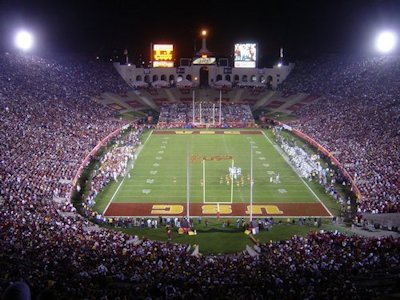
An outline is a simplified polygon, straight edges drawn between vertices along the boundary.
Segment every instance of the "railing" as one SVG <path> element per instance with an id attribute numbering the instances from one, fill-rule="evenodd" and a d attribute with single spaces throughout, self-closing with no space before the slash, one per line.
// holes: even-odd
<path id="1" fill-rule="evenodd" d="M 276 120 L 272 120 L 273 122 L 274 123 L 279 125 L 286 129 L 290 130 L 292 133 L 304 140 L 315 147 L 330 159 L 330 161 L 340 169 L 344 176 L 348 179 L 351 184 L 352 191 L 354 192 L 358 199 L 361 199 L 362 195 L 361 195 L 360 191 L 351 175 L 348 172 L 338 160 L 328 150 L 313 139 L 307 135 L 302 132 L 287 125 L 281 122 Z"/>

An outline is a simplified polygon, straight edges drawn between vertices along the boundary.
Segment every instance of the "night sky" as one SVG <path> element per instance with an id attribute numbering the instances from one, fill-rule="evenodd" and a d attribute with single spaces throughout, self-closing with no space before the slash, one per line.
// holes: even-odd
<path id="1" fill-rule="evenodd" d="M 259 43 L 260 60 L 266 64 L 278 58 L 279 48 L 283 45 L 287 59 L 294 60 L 324 53 L 348 52 L 352 53 L 361 52 L 367 49 L 373 35 L 377 30 L 388 27 L 399 30 L 400 26 L 400 0 L 352 0 L 340 1 L 313 0 L 223 1 L 214 0 L 192 1 L 133 0 L 91 1 L 44 1 L 0 0 L 0 16 L 1 50 L 11 50 L 13 46 L 13 34 L 16 29 L 24 27 L 33 31 L 37 40 L 34 52 L 38 53 L 63 52 L 105 56 L 121 54 L 126 47 L 131 57 L 149 56 L 150 43 L 170 42 L 175 45 L 177 57 L 192 57 L 195 46 L 198 50 L 201 45 L 200 30 L 205 27 L 210 32 L 207 41 L 207 48 L 219 56 L 229 56 L 233 50 L 233 43 L 243 41 L 254 41 Z"/>

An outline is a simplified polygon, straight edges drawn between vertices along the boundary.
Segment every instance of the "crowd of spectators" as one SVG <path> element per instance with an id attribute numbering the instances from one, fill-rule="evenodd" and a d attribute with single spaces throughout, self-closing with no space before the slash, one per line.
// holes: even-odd
<path id="1" fill-rule="evenodd" d="M 85 219 L 61 217 L 52 211 L 44 212 L 47 207 L 38 206 L 29 201 L 24 203 L 17 201 L 11 206 L 7 206 L 9 215 L 3 210 L 1 227 L 10 229 L 2 231 L 2 255 L 4 268 L 0 269 L 1 278 L 24 278 L 31 288 L 34 295 L 52 292 L 59 299 L 95 299 L 125 297 L 142 299 L 148 297 L 170 299 L 194 297 L 229 298 L 241 299 L 258 298 L 273 298 L 316 299 L 334 297 L 358 299 L 375 297 L 383 294 L 386 286 L 366 288 L 361 283 L 375 278 L 373 274 L 378 273 L 397 280 L 400 255 L 399 239 L 390 238 L 368 239 L 328 232 L 312 233 L 305 238 L 295 237 L 287 241 L 259 245 L 259 257 L 252 257 L 246 253 L 226 256 L 192 256 L 187 250 L 187 245 L 142 240 L 138 245 L 132 237 L 103 229 L 99 231 L 85 231 Z M 29 205 L 23 215 L 19 207 Z"/>
<path id="2" fill-rule="evenodd" d="M 367 239 L 355 236 L 349 237 L 336 232 L 310 233 L 306 238 L 294 237 L 286 241 L 265 244 L 258 247 L 259 255 L 255 258 L 245 252 L 226 256 L 191 256 L 186 245 L 145 240 L 138 243 L 131 236 L 104 228 L 94 226 L 86 218 L 74 213 L 68 195 L 74 177 L 82 160 L 99 141 L 124 123 L 113 118 L 111 113 L 90 100 L 89 96 L 108 88 L 112 90 L 117 86 L 112 73 L 98 66 L 96 68 L 68 60 L 60 63 L 43 59 L 9 54 L 0 56 L 0 217 L 0 295 L 4 292 L 11 282 L 22 280 L 28 284 L 33 299 L 137 299 L 224 298 L 247 299 L 279 298 L 306 299 L 336 298 L 359 299 L 376 297 L 392 291 L 393 285 L 371 286 L 365 287 L 361 284 L 379 274 L 398 280 L 400 256 L 400 240 L 391 237 Z M 64 204 L 53 201 L 54 197 L 65 198 Z"/>
<path id="3" fill-rule="evenodd" d="M 316 102 L 297 111 L 298 119 L 289 124 L 313 138 L 334 155 L 346 168 L 349 173 L 356 181 L 362 196 L 358 204 L 358 213 L 377 213 L 400 212 L 400 161 L 399 157 L 400 149 L 400 83 L 398 79 L 400 75 L 400 58 L 396 56 L 364 57 L 327 56 L 297 65 L 294 71 L 279 88 L 286 93 L 305 92 L 323 96 Z"/>
<path id="4" fill-rule="evenodd" d="M 220 124 L 220 117 L 219 104 L 208 102 L 204 102 L 200 103 L 196 103 L 194 114 L 195 114 L 193 123 L 193 103 L 185 103 L 163 104 L 161 107 L 158 126 L 162 128 L 169 127 L 180 127 L 195 126 L 195 124 L 206 124 L 217 127 L 222 126 L 223 127 L 244 127 L 253 126 L 255 122 L 250 108 L 248 104 L 228 103 L 223 103 L 221 106 L 221 125 Z"/>
<path id="5" fill-rule="evenodd" d="M 0 138 L 2 142 L 0 146 L 0 164 L 2 188 L 2 193 L 8 197 L 41 197 L 50 199 L 54 196 L 68 198 L 72 180 L 82 160 L 96 144 L 110 132 L 122 126 L 122 122 L 115 119 L 112 114 L 90 100 L 89 95 L 100 91 L 99 86 L 103 85 L 101 81 L 97 81 L 97 86 L 91 81 L 92 75 L 82 66 L 70 64 L 62 66 L 50 61 L 40 58 L 8 54 L 0 56 L 0 63 L 2 71 L 0 75 L 0 102 L 1 108 L 0 115 L 1 125 Z M 91 85 L 95 86 L 93 91 L 89 90 Z M 111 83 L 104 83 L 105 88 Z M 100 69 L 97 73 L 103 75 Z"/>
<path id="6" fill-rule="evenodd" d="M 89 193 L 84 202 L 84 207 L 85 215 L 89 216 L 93 213 L 91 209 L 95 203 L 95 198 L 111 180 L 118 182 L 119 178 L 125 176 L 130 176 L 129 170 L 134 166 L 128 164 L 133 161 L 136 156 L 137 149 L 140 144 L 140 136 L 143 130 L 143 126 L 139 125 L 135 125 L 129 130 L 132 130 L 123 137 L 119 136 L 116 137 L 114 143 L 105 155 L 99 159 L 99 161 L 91 177 Z"/>

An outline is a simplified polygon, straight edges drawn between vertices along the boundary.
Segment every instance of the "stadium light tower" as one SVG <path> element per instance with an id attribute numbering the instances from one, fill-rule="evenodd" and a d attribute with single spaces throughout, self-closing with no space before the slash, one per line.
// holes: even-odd
<path id="1" fill-rule="evenodd" d="M 206 38 L 208 34 L 208 32 L 207 30 L 203 30 L 201 31 L 202 41 L 202 46 L 201 48 L 196 54 L 200 56 L 200 57 L 204 57 L 206 58 L 211 56 L 212 54 L 207 48 L 206 42 Z"/>
<path id="2" fill-rule="evenodd" d="M 377 50 L 382 53 L 389 53 L 395 49 L 397 41 L 397 37 L 395 33 L 391 31 L 384 31 L 379 34 L 378 35 L 375 41 L 375 45 Z"/>
<path id="3" fill-rule="evenodd" d="M 18 32 L 15 37 L 15 45 L 20 49 L 24 51 L 27 51 L 32 47 L 33 43 L 33 38 L 32 34 L 24 30 L 22 30 Z"/>

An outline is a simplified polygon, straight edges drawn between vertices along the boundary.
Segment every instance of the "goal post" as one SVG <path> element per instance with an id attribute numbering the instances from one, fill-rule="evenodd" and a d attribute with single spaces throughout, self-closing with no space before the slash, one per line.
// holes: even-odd
<path id="1" fill-rule="evenodd" d="M 233 193 L 234 181 L 233 174 L 230 175 L 231 179 L 231 192 L 230 199 L 230 203 L 233 203 Z M 234 159 L 232 159 L 232 170 L 234 167 Z"/>
<path id="2" fill-rule="evenodd" d="M 205 172 L 205 159 L 203 159 L 203 167 L 202 165 L 203 169 L 202 167 L 203 171 L 203 203 L 206 203 L 205 198 L 206 200 L 206 187 Z"/>

